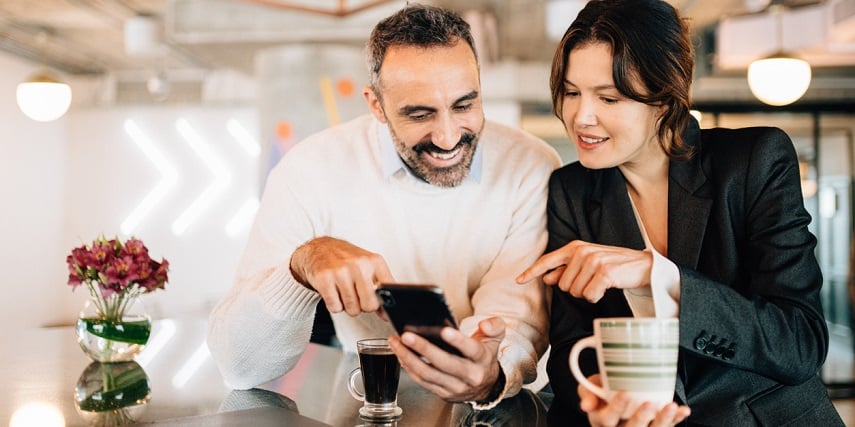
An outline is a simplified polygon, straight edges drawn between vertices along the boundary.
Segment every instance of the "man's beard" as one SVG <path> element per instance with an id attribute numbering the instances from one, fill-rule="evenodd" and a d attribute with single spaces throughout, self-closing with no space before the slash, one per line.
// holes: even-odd
<path id="1" fill-rule="evenodd" d="M 414 175 L 431 184 L 442 187 L 456 187 L 468 176 L 479 138 L 479 134 L 469 132 L 462 134 L 457 144 L 450 150 L 445 150 L 435 145 L 430 140 L 417 143 L 414 147 L 407 147 L 403 141 L 398 138 L 390 125 L 389 129 L 398 154 Z M 462 150 L 457 155 L 463 158 L 451 167 L 436 167 L 421 157 L 430 153 L 449 153 L 458 149 Z"/>

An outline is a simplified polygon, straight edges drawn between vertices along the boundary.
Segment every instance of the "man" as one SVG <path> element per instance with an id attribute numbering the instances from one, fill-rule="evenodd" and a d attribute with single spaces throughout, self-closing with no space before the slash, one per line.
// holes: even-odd
<path id="1" fill-rule="evenodd" d="M 536 363 L 547 347 L 547 293 L 539 281 L 516 286 L 513 278 L 540 256 L 546 245 L 545 222 L 546 181 L 560 162 L 556 152 L 545 143 L 521 131 L 485 121 L 482 108 L 479 68 L 469 27 L 457 14 L 438 8 L 411 4 L 375 26 L 367 49 L 371 84 L 363 90 L 371 114 L 315 134 L 291 149 L 270 174 L 260 208 L 241 262 L 235 287 L 211 314 L 208 344 L 229 387 L 249 388 L 276 378 L 293 367 L 309 341 L 316 304 L 320 298 L 332 314 L 337 336 L 346 351 L 354 351 L 357 339 L 391 335 L 390 344 L 412 380 L 449 402 L 470 402 L 477 408 L 490 408 L 536 378 Z M 461 329 L 444 328 L 442 337 L 462 352 L 463 358 L 445 352 L 413 333 L 394 336 L 394 330 L 376 313 L 381 306 L 374 290 L 379 283 L 398 282 L 439 284 Z"/>

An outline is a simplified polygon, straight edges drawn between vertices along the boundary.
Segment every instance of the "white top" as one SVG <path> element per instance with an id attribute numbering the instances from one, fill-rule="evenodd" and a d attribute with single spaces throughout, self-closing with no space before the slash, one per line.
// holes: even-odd
<path id="1" fill-rule="evenodd" d="M 370 116 L 364 116 L 313 135 L 291 149 L 269 175 L 257 216 L 238 270 L 236 284 L 210 315 L 208 346 L 228 386 L 238 389 L 250 388 L 279 377 L 294 367 L 309 341 L 318 294 L 293 280 L 289 267 L 291 255 L 298 246 L 319 236 L 333 236 L 383 256 L 397 282 L 432 283 L 441 287 L 463 333 L 472 333 L 481 319 L 497 315 L 503 317 L 509 328 L 499 351 L 499 361 L 508 380 L 502 397 L 516 394 L 522 385 L 536 378 L 536 364 L 548 345 L 548 293 L 540 281 L 518 286 L 513 280 L 543 253 L 547 240 L 545 211 L 548 177 L 561 163 L 556 151 L 544 142 L 520 130 L 487 122 L 477 147 L 478 168 L 456 188 L 438 188 L 411 175 L 403 165 L 390 165 L 398 156 L 383 155 L 393 148 L 387 129 Z M 374 313 L 351 317 L 343 312 L 332 315 L 337 337 L 346 351 L 354 352 L 357 339 L 394 335 L 394 329 Z"/>
<path id="2" fill-rule="evenodd" d="M 679 270 L 675 264 L 656 250 L 650 241 L 645 227 L 641 219 L 631 195 L 630 201 L 647 250 L 653 254 L 653 263 L 650 276 L 650 286 L 636 289 L 625 289 L 624 294 L 633 313 L 633 317 L 646 317 L 675 318 L 679 316 L 680 283 Z"/>

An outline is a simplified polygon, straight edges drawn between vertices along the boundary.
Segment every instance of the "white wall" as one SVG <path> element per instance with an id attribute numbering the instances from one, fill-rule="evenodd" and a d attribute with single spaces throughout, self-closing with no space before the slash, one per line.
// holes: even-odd
<path id="1" fill-rule="evenodd" d="M 6 326 L 15 326 L 51 322 L 70 293 L 65 284 L 64 249 L 62 245 L 63 221 L 63 200 L 66 148 L 64 120 L 50 123 L 38 123 L 27 118 L 17 108 L 15 96 L 16 85 L 37 70 L 37 66 L 0 55 L 0 141 L 0 269 L 3 273 L 0 280 L 0 320 Z"/>
<path id="2" fill-rule="evenodd" d="M 15 86 L 39 67 L 0 53 L 0 207 L 0 266 L 3 296 L 0 300 L 0 320 L 4 325 L 24 327 L 72 323 L 87 297 L 83 287 L 73 293 L 67 283 L 65 258 L 72 248 L 88 242 L 100 235 L 127 237 L 122 231 L 122 223 L 163 179 L 163 175 L 124 128 L 129 117 L 150 138 L 150 145 L 173 167 L 176 181 L 130 233 L 142 238 L 156 258 L 166 257 L 171 263 L 170 280 L 166 291 L 158 291 L 143 299 L 153 317 L 206 315 L 211 305 L 231 286 L 235 268 L 245 242 L 248 226 L 239 227 L 233 236 L 225 228 L 248 199 L 258 197 L 259 158 L 249 155 L 227 131 L 228 119 L 236 119 L 258 140 L 257 114 L 252 106 L 222 107 L 165 107 L 161 106 L 84 109 L 73 107 L 66 116 L 53 123 L 37 123 L 20 113 L 15 102 Z M 175 121 L 182 116 L 195 130 L 215 167 L 222 168 L 220 181 L 178 130 Z M 206 190 L 213 195 L 208 204 L 180 236 L 173 231 L 173 224 Z"/>
<path id="3" fill-rule="evenodd" d="M 157 291 L 145 297 L 148 311 L 156 318 L 186 315 L 206 315 L 209 309 L 231 285 L 237 263 L 245 242 L 254 210 L 249 211 L 239 220 L 244 205 L 258 202 L 259 145 L 256 114 L 249 107 L 154 107 L 148 106 L 89 109 L 70 113 L 67 122 L 67 158 L 64 248 L 71 248 L 89 242 L 98 235 L 142 238 L 154 259 L 166 258 L 170 263 L 169 283 L 165 291 Z M 246 150 L 229 131 L 229 121 L 239 124 L 253 137 L 254 152 Z M 234 220 L 241 225 L 235 229 L 227 228 Z M 138 218 L 133 228 L 127 221 L 133 217 Z"/>

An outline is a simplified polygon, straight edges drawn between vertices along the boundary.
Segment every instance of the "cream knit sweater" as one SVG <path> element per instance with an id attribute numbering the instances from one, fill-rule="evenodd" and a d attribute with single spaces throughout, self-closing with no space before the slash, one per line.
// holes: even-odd
<path id="1" fill-rule="evenodd" d="M 293 250 L 317 236 L 333 236 L 383 256 L 397 282 L 439 284 L 463 332 L 472 333 L 480 320 L 490 316 L 502 316 L 508 327 L 498 358 L 508 380 L 503 396 L 515 395 L 523 384 L 535 380 L 537 361 L 548 346 L 548 294 L 540 281 L 517 286 L 513 279 L 541 255 L 546 245 L 545 212 L 548 177 L 561 164 L 557 153 L 544 142 L 524 132 L 487 121 L 478 146 L 483 162 L 480 177 L 469 177 L 455 188 L 441 188 L 425 183 L 402 169 L 384 174 L 380 140 L 388 141 L 388 130 L 371 116 L 364 116 L 313 135 L 291 149 L 269 175 L 257 216 L 240 264 L 235 285 L 210 314 L 208 345 L 228 386 L 238 389 L 250 388 L 272 380 L 292 369 L 309 342 L 315 308 L 321 296 L 296 282 L 288 269 Z M 351 317 L 344 312 L 332 315 L 336 334 L 345 351 L 355 351 L 355 341 L 368 337 L 386 337 L 396 332 L 374 313 Z"/>

